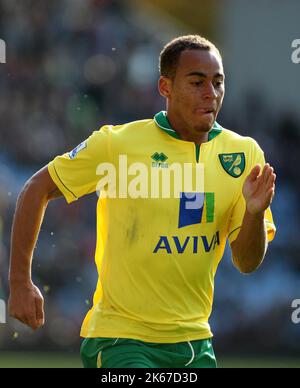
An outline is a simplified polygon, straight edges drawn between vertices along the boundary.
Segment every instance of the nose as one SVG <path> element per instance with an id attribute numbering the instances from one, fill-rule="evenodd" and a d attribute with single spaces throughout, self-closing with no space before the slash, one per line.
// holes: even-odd
<path id="1" fill-rule="evenodd" d="M 212 82 L 207 82 L 203 93 L 203 97 L 206 99 L 213 99 L 217 98 L 217 94 L 214 86 Z"/>

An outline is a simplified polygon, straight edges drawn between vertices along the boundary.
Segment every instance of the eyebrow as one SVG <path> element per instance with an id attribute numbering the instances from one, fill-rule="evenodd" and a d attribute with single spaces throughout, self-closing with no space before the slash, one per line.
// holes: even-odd
<path id="1" fill-rule="evenodd" d="M 191 72 L 187 74 L 186 77 L 193 76 L 197 76 L 206 78 L 207 76 L 207 74 L 200 72 Z M 224 78 L 224 74 L 220 73 L 216 73 L 214 76 L 214 78 Z"/>

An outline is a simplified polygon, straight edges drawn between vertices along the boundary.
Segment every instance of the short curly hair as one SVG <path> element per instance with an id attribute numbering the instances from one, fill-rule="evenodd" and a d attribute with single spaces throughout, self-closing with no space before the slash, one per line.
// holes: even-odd
<path id="1" fill-rule="evenodd" d="M 215 45 L 211 42 L 205 38 L 199 35 L 187 35 L 185 36 L 181 36 L 174 39 L 165 45 L 160 54 L 159 59 L 159 70 L 161 76 L 165 76 L 170 78 L 174 78 L 176 71 L 177 66 L 181 53 L 185 50 L 195 50 L 197 49 L 209 51 L 214 51 L 219 57 L 222 62 L 222 57 L 219 51 Z"/>

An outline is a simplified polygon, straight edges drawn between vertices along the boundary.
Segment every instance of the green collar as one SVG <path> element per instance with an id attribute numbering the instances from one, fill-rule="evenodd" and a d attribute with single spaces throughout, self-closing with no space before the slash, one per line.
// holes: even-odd
<path id="1" fill-rule="evenodd" d="M 173 130 L 167 117 L 166 111 L 161 111 L 154 116 L 154 120 L 157 125 L 164 131 L 171 136 L 177 139 L 180 139 L 180 137 L 175 130 Z M 222 127 L 216 122 L 215 122 L 212 128 L 209 132 L 208 141 L 212 140 L 213 139 L 222 132 Z"/>

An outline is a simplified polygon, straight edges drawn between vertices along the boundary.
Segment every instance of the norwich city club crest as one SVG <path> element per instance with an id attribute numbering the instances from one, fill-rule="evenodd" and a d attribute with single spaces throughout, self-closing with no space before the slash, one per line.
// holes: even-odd
<path id="1" fill-rule="evenodd" d="M 223 168 L 228 174 L 235 178 L 237 178 L 241 176 L 245 169 L 245 157 L 244 153 L 233 153 L 231 154 L 219 154 L 219 158 Z"/>

